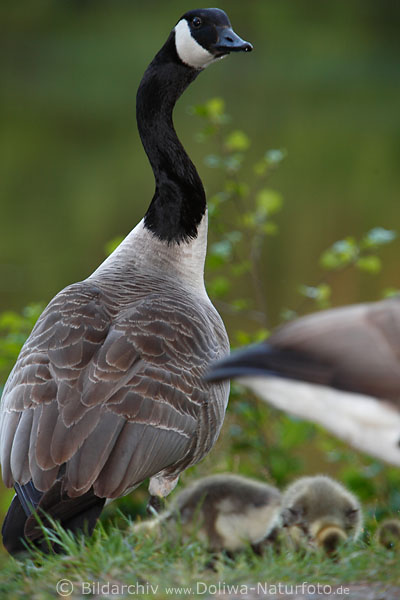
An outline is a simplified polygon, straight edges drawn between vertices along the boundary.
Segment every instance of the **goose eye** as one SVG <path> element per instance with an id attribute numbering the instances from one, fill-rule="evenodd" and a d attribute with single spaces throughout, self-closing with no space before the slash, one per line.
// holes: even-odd
<path id="1" fill-rule="evenodd" d="M 201 26 L 202 22 L 202 20 L 198 17 L 197 16 L 192 19 L 192 23 L 193 27 L 198 28 Z"/>

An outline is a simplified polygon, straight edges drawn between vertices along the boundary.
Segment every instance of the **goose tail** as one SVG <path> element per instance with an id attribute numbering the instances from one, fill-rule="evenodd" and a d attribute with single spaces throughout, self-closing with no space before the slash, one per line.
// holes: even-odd
<path id="1" fill-rule="evenodd" d="M 26 551 L 28 546 L 34 546 L 46 553 L 51 551 L 62 552 L 62 547 L 56 543 L 49 543 L 39 521 L 46 527 L 52 527 L 49 518 L 59 522 L 65 529 L 74 533 L 83 532 L 87 535 L 91 535 L 105 503 L 105 498 L 98 498 L 91 489 L 85 494 L 76 498 L 70 498 L 62 492 L 62 481 L 57 481 L 47 492 L 43 493 L 36 489 L 32 481 L 23 485 L 15 484 L 16 494 L 12 501 L 4 521 L 2 529 L 3 544 L 10 554 L 17 555 Z"/>

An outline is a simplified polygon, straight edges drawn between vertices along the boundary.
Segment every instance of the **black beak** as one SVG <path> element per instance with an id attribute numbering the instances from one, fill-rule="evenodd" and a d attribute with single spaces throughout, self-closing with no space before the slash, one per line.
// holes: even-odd
<path id="1" fill-rule="evenodd" d="M 222 55 L 227 54 L 231 52 L 237 52 L 242 51 L 247 52 L 252 51 L 253 47 L 251 43 L 245 41 L 236 34 L 231 28 L 227 27 L 217 27 L 218 35 L 218 39 L 216 43 L 213 48 L 217 53 Z"/>

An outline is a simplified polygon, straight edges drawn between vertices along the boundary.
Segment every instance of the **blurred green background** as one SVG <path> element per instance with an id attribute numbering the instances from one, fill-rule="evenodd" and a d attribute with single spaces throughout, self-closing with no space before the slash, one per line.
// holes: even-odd
<path id="1" fill-rule="evenodd" d="M 0 9 L 1 121 L 0 176 L 1 217 L 0 228 L 0 309 L 20 308 L 30 301 L 47 301 L 61 288 L 90 274 L 104 257 L 104 244 L 116 235 L 127 233 L 142 216 L 153 193 L 153 178 L 137 134 L 135 119 L 135 94 L 143 71 L 180 16 L 194 4 L 180 1 L 139 3 L 129 0 L 23 1 L 2 4 Z M 357 235 L 376 225 L 393 228 L 400 222 L 400 4 L 394 0 L 338 0 L 329 3 L 318 0 L 252 0 L 246 3 L 233 0 L 218 3 L 228 13 L 237 32 L 255 45 L 253 54 L 232 56 L 204 72 L 183 96 L 175 113 L 176 127 L 210 191 L 217 189 L 219 173 L 204 168 L 204 148 L 193 142 L 195 125 L 186 108 L 214 96 L 223 96 L 235 124 L 250 134 L 254 158 L 269 147 L 287 148 L 288 157 L 273 182 L 285 197 L 286 207 L 279 220 L 281 234 L 269 242 L 265 255 L 265 275 L 272 314 L 277 315 L 281 306 L 289 303 L 294 286 L 301 282 L 311 282 L 318 278 L 316 257 L 333 241 L 348 234 Z M 336 302 L 341 303 L 376 297 L 376 290 L 398 279 L 398 243 L 385 253 L 384 282 L 361 277 L 344 279 Z"/>
<path id="2" fill-rule="evenodd" d="M 267 295 L 268 311 L 270 326 L 279 323 L 281 308 L 298 304 L 297 286 L 302 283 L 316 284 L 321 278 L 318 256 L 333 242 L 348 235 L 360 236 L 375 226 L 398 230 L 400 221 L 400 3 L 395 0 L 284 0 L 220 0 L 219 7 L 227 11 L 237 33 L 254 44 L 253 54 L 232 56 L 206 70 L 182 97 L 175 112 L 175 128 L 202 175 L 209 196 L 221 188 L 221 171 L 207 168 L 203 158 L 212 148 L 195 142 L 199 125 L 187 108 L 217 96 L 223 97 L 235 128 L 244 129 L 250 138 L 249 161 L 255 161 L 269 148 L 285 148 L 288 156 L 274 175 L 273 184 L 286 201 L 278 216 L 279 234 L 266 239 L 262 260 L 263 280 Z M 181 1 L 75 0 L 51 2 L 47 0 L 21 1 L 0 6 L 1 122 L 0 170 L 0 310 L 20 310 L 30 302 L 48 302 L 61 288 L 90 274 L 105 257 L 105 243 L 119 235 L 125 235 L 142 217 L 154 191 L 153 177 L 135 127 L 135 93 L 145 68 L 181 15 L 196 5 Z M 376 276 L 353 270 L 342 273 L 335 283 L 333 304 L 379 299 L 384 288 L 400 288 L 398 267 L 399 239 L 382 251 L 384 267 Z M 244 425 L 251 432 L 253 448 L 267 444 L 256 427 L 272 418 L 266 407 L 241 400 L 233 404 L 219 449 L 231 450 L 226 436 L 237 436 L 239 447 L 246 450 Z M 282 450 L 276 451 L 281 430 L 288 438 L 287 454 L 312 436 L 309 430 L 275 414 L 275 436 L 269 456 L 282 461 Z M 284 462 L 264 470 L 285 483 L 284 470 L 290 475 L 301 469 Z M 308 453 L 307 469 L 331 469 L 312 445 Z M 245 319 L 229 314 L 223 315 L 230 331 L 252 326 Z M 221 468 L 239 468 L 233 453 L 228 459 L 219 453 Z M 371 462 L 362 463 L 372 477 L 383 470 Z M 372 498 L 378 484 L 365 490 L 365 499 Z M 325 450 L 332 453 L 336 445 L 324 438 Z M 345 450 L 333 460 L 345 462 L 349 458 Z M 211 242 L 218 240 L 218 231 L 210 231 Z M 206 461 L 198 473 L 205 472 L 212 463 Z M 255 476 L 256 463 L 247 470 Z M 399 496 L 390 505 L 400 507 Z M 393 489 L 399 481 L 393 474 Z"/>

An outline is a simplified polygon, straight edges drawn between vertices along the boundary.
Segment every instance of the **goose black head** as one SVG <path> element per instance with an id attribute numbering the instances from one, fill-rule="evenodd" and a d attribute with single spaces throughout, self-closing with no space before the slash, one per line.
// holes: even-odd
<path id="1" fill-rule="evenodd" d="M 183 63 L 196 69 L 201 69 L 232 52 L 242 51 L 247 52 L 252 50 L 253 46 L 239 37 L 233 30 L 228 17 L 224 11 L 216 8 L 190 10 L 184 14 L 175 27 L 175 42 L 177 54 Z"/>

